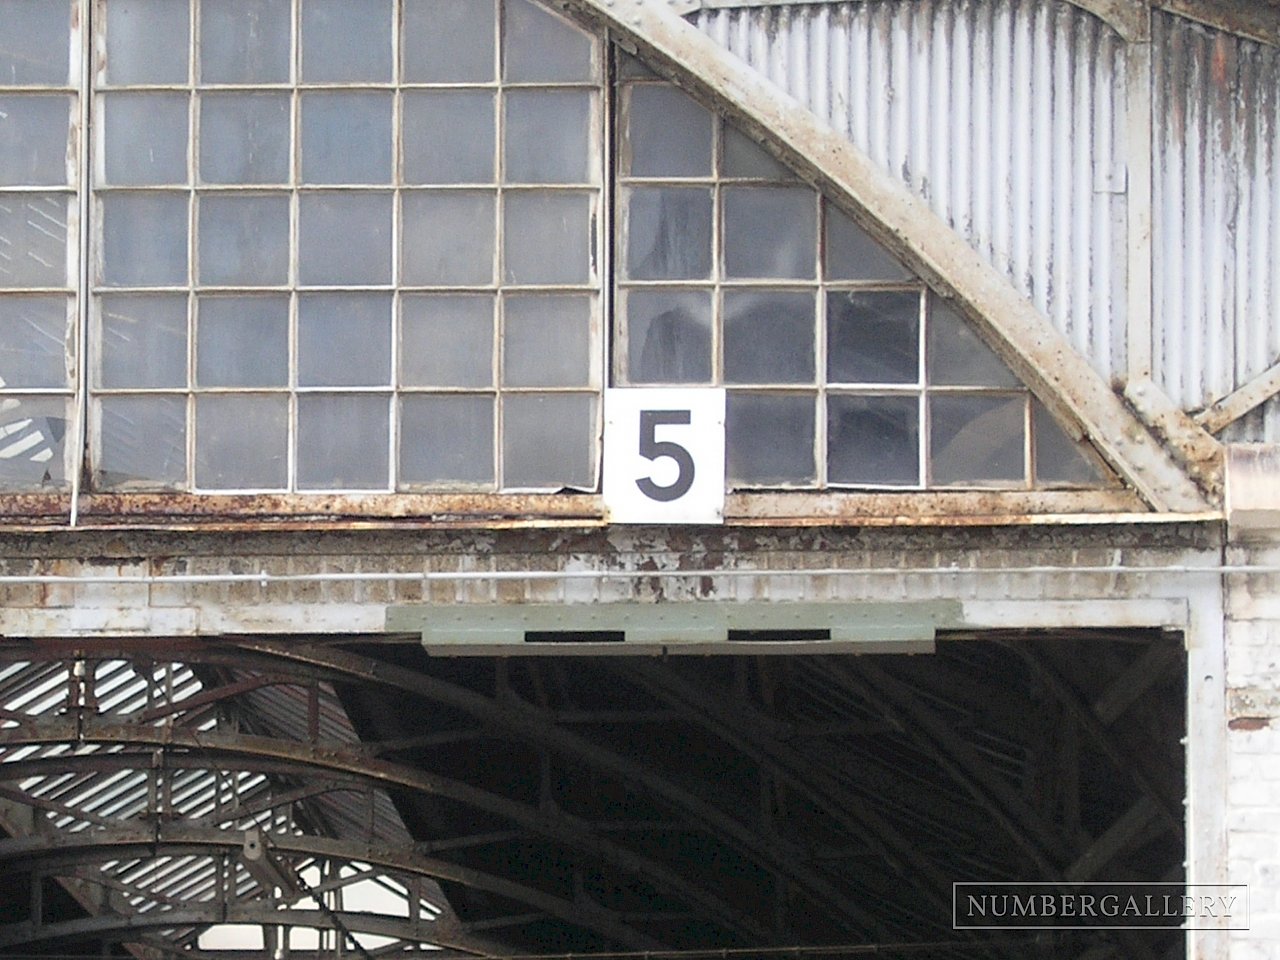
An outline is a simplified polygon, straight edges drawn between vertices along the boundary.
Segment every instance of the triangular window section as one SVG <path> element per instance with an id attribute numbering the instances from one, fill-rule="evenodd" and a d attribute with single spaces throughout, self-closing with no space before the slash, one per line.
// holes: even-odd
<path id="1" fill-rule="evenodd" d="M 620 386 L 713 385 L 727 388 L 727 482 L 732 488 L 1044 488 L 1103 485 L 1107 474 L 1096 455 L 1070 437 L 965 319 L 847 215 L 728 121 L 625 56 L 619 71 L 618 257 L 613 375 Z"/>

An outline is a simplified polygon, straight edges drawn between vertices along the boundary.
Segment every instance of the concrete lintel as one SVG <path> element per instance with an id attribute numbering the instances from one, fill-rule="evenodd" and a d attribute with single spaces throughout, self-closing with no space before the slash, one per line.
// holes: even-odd
<path id="1" fill-rule="evenodd" d="M 1226 447 L 1226 515 L 1229 528 L 1233 533 L 1264 530 L 1280 531 L 1280 444 L 1231 444 Z"/>
<path id="2" fill-rule="evenodd" d="M 655 62 L 664 73 L 716 103 L 854 215 L 872 234 L 902 255 L 921 275 L 986 330 L 1001 353 L 1043 401 L 1082 433 L 1156 511 L 1201 512 L 1211 505 L 1208 497 L 1148 429 L 1037 309 L 922 201 L 837 132 L 756 71 L 682 19 L 671 6 L 658 0 L 566 0 L 566 5 L 601 24 Z"/>

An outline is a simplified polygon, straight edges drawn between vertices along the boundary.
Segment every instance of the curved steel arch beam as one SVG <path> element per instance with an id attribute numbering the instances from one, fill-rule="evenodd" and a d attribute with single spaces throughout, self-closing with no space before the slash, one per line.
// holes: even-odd
<path id="1" fill-rule="evenodd" d="M 532 832 L 595 857 L 707 911 L 709 917 L 725 927 L 762 943 L 772 939 L 767 929 L 714 894 L 692 884 L 678 872 L 603 837 L 589 823 L 562 812 L 540 809 L 438 774 L 375 759 L 327 744 L 311 745 L 252 735 L 206 733 L 182 728 L 119 724 L 85 724 L 69 720 L 41 720 L 0 731 L 0 747 L 59 744 L 77 741 L 149 748 L 175 748 L 202 753 L 211 767 L 237 766 L 227 761 L 246 757 L 256 770 L 261 762 L 286 765 L 274 769 L 296 775 L 317 769 L 327 776 L 349 777 L 366 784 L 406 790 L 441 797 L 506 819 Z M 151 755 L 112 753 L 24 760 L 0 765 L 0 778 L 32 776 L 36 771 L 67 772 L 70 760 L 96 770 L 101 760 L 122 769 L 150 767 Z M 183 758 L 182 754 L 171 754 L 166 761 Z"/>
<path id="2" fill-rule="evenodd" d="M 1157 511 L 1199 514 L 1214 508 L 1221 481 L 1221 446 L 1202 430 L 1187 445 L 1162 444 L 1051 323 L 994 268 L 922 201 L 834 130 L 759 73 L 681 18 L 666 0 L 561 0 L 562 4 L 652 58 L 662 71 L 731 114 L 900 255 L 942 294 L 950 296 L 973 321 L 986 330 L 1005 359 L 1046 404 L 1079 429 L 1113 467 Z"/>

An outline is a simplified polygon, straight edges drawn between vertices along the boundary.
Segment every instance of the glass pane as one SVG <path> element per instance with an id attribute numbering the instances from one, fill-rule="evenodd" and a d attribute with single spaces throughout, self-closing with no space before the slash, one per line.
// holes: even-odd
<path id="1" fill-rule="evenodd" d="M 392 178 L 392 120 L 394 96 L 391 92 L 340 92 L 336 93 L 304 93 L 301 97 L 301 174 L 303 182 L 312 184 L 389 183 Z"/>
<path id="2" fill-rule="evenodd" d="M 494 397 L 461 395 L 457 396 L 406 396 L 401 403 L 400 480 L 402 484 L 444 485 L 449 484 L 475 484 L 492 485 L 494 478 Z"/>
<path id="3" fill-rule="evenodd" d="M 911 279 L 913 275 L 907 268 L 843 212 L 829 203 L 824 203 L 826 219 L 825 265 L 827 279 L 850 280 L 895 281 Z"/>
<path id="4" fill-rule="evenodd" d="M 184 94 L 152 93 L 107 94 L 103 98 L 105 113 L 105 175 L 107 183 L 134 185 L 187 183 L 188 96 Z"/>
<path id="5" fill-rule="evenodd" d="M 807 187 L 725 187 L 722 194 L 724 206 L 724 263 L 727 276 L 750 278 L 813 278 L 816 273 L 817 238 L 815 193 Z"/>
<path id="6" fill-rule="evenodd" d="M 872 485 L 916 485 L 920 482 L 919 467 L 919 397 L 913 396 L 828 395 L 827 459 L 828 481 L 833 484 Z"/>
<path id="7" fill-rule="evenodd" d="M 171 0 L 110 0 L 106 5 L 106 76 L 109 84 L 182 84 L 188 81 L 188 50 L 189 44 L 188 3 Z"/>
<path id="8" fill-rule="evenodd" d="M 421 295 L 403 297 L 401 307 L 400 365 L 401 384 L 408 386 L 471 387 L 491 387 L 494 379 L 493 365 L 494 298 L 490 296 Z"/>
<path id="9" fill-rule="evenodd" d="M 723 177 L 776 180 L 796 180 L 796 175 L 746 134 L 725 123 L 723 131 Z"/>
<path id="10" fill-rule="evenodd" d="M 254 396 L 217 395 L 196 397 L 195 452 L 195 486 L 205 489 L 283 488 L 287 485 L 288 399 L 283 396 Z"/>
<path id="11" fill-rule="evenodd" d="M 861 383 L 919 383 L 919 332 L 921 297 L 920 292 L 831 292 L 827 294 L 828 354 L 828 382 Z"/>
<path id="12" fill-rule="evenodd" d="M 390 293 L 337 293 L 301 295 L 298 302 L 298 385 L 303 386 L 376 386 L 390 384 L 392 301 Z"/>
<path id="13" fill-rule="evenodd" d="M 196 382 L 201 387 L 257 387 L 286 386 L 289 381 L 288 359 L 289 345 L 289 301 L 287 296 L 224 296 L 220 297 L 200 297 L 198 304 L 197 327 Z"/>
<path id="14" fill-rule="evenodd" d="M 668 84 L 636 84 L 628 87 L 627 137 L 624 158 L 627 173 L 634 177 L 689 177 L 710 176 L 713 171 L 713 148 L 714 114 L 679 88 Z"/>
<path id="15" fill-rule="evenodd" d="M 305 194 L 299 198 L 299 271 L 301 284 L 308 285 L 388 284 L 391 279 L 392 196 L 387 193 L 327 193 Z"/>
<path id="16" fill-rule="evenodd" d="M 595 421 L 595 396 L 586 394 L 508 394 L 503 399 L 503 487 L 511 488 L 559 489 L 565 487 L 588 489 L 595 487 L 594 453 Z"/>
<path id="17" fill-rule="evenodd" d="M 588 386 L 591 380 L 591 299 L 584 296 L 535 296 L 531 297 L 508 297 L 504 300 L 503 335 L 503 385 L 509 387 L 561 387 Z"/>
<path id="18" fill-rule="evenodd" d="M 274 0 L 200 0 L 200 73 L 204 83 L 284 83 L 290 80 L 291 44 L 291 5 Z"/>
<path id="19" fill-rule="evenodd" d="M 66 437 L 70 421 L 67 401 L 62 398 L 46 397 L 8 397 L 0 398 L 0 490 L 34 490 L 61 489 L 66 487 Z"/>
<path id="20" fill-rule="evenodd" d="M 69 78 L 71 4 L 63 0 L 34 3 L 29 0 L 0 0 L 0 23 L 5 25 L 0 32 L 0 85 L 65 85 Z"/>
<path id="21" fill-rule="evenodd" d="M 1022 384 L 1009 368 L 978 336 L 966 320 L 936 297 L 930 296 L 928 302 L 928 380 L 931 385 L 1007 387 L 1018 387 Z"/>
<path id="22" fill-rule="evenodd" d="M 309 394 L 298 397 L 297 482 L 301 489 L 386 489 L 388 482 L 389 405 L 386 396 Z"/>
<path id="23" fill-rule="evenodd" d="M 493 92 L 482 90 L 433 90 L 429 91 L 406 91 L 403 101 L 403 167 L 405 183 L 493 183 L 496 130 Z"/>
<path id="24" fill-rule="evenodd" d="M 815 398 L 810 395 L 729 392 L 726 415 L 726 468 L 730 484 L 761 486 L 766 485 L 812 484 L 816 478 L 814 446 L 815 428 Z"/>
<path id="25" fill-rule="evenodd" d="M 188 199 L 186 194 L 152 193 L 101 195 L 100 200 L 102 215 L 102 281 L 109 286 L 172 286 L 187 284 L 187 255 Z"/>
<path id="26" fill-rule="evenodd" d="M 712 299 L 710 291 L 631 290 L 625 294 L 627 357 L 626 381 L 634 384 L 659 383 L 710 383 L 712 375 L 711 353 L 712 337 Z"/>
<path id="27" fill-rule="evenodd" d="M 530 0 L 504 0 L 504 77 L 509 82 L 589 81 L 596 77 L 594 58 L 595 43 L 589 35 Z"/>
<path id="28" fill-rule="evenodd" d="M 562 284 L 585 283 L 590 278 L 592 259 L 591 240 L 593 232 L 590 196 L 583 194 L 530 191 L 504 194 L 504 280 L 513 284 Z"/>
<path id="29" fill-rule="evenodd" d="M 64 95 L 7 95 L 0 95 L 0 185 L 60 185 L 68 183 L 67 152 L 73 99 Z"/>
<path id="30" fill-rule="evenodd" d="M 394 9 L 394 0 L 362 0 L 358 4 L 346 0 L 302 0 L 301 32 L 302 48 L 302 80 L 306 83 L 337 81 L 392 81 L 393 58 L 392 27 Z"/>
<path id="31" fill-rule="evenodd" d="M 107 389 L 152 388 L 185 388 L 187 384 L 187 301 L 185 296 L 117 296 L 103 296 L 100 301 L 100 370 L 98 385 Z"/>
<path id="32" fill-rule="evenodd" d="M 67 285 L 68 267 L 67 232 L 69 198 L 65 195 L 0 193 L 0 247 L 5 253 L 0 259 L 0 287 L 63 287 Z"/>
<path id="33" fill-rule="evenodd" d="M 198 232 L 199 280 L 204 285 L 227 285 L 252 286 L 285 284 L 288 279 L 290 198 L 286 195 L 206 195 L 199 200 L 199 228 Z"/>
<path id="34" fill-rule="evenodd" d="M 40 388 L 63 389 L 70 386 L 68 359 L 72 330 L 67 296 L 0 296 L 0 386 L 7 388 Z"/>
<path id="35" fill-rule="evenodd" d="M 518 90 L 505 93 L 504 180 L 508 183 L 581 183 L 593 180 L 590 149 L 594 93 L 589 90 Z"/>
<path id="36" fill-rule="evenodd" d="M 487 191 L 406 192 L 403 197 L 402 281 L 410 285 L 492 285 L 494 277 L 495 195 Z"/>
<path id="37" fill-rule="evenodd" d="M 626 273 L 628 278 L 638 280 L 688 279 L 706 279 L 710 277 L 712 261 L 712 192 L 703 188 L 636 188 L 625 192 L 625 215 Z"/>
<path id="38" fill-rule="evenodd" d="M 1035 450 L 1035 471 L 1037 483 L 1041 485 L 1096 486 L 1103 482 L 1102 474 L 1092 457 L 1087 453 L 1084 444 L 1069 437 L 1045 407 L 1033 397 L 1032 407 Z"/>
<path id="39" fill-rule="evenodd" d="M 405 0 L 403 18 L 404 80 L 411 83 L 448 82 L 487 82 L 495 78 L 494 42 L 495 26 L 495 6 L 491 0 L 475 0 L 471 2 L 440 2 L 436 0 Z"/>
<path id="40" fill-rule="evenodd" d="M 804 292 L 757 292 L 729 291 L 724 294 L 724 378 L 727 383 L 813 383 L 815 368 L 815 300 L 813 294 Z"/>
<path id="41" fill-rule="evenodd" d="M 1025 477 L 1024 422 L 1026 402 L 1023 397 L 952 395 L 935 395 L 930 398 L 930 418 L 931 480 L 938 485 L 1022 484 Z"/>
<path id="42" fill-rule="evenodd" d="M 94 473 L 96 486 L 107 487 L 134 485 L 152 488 L 181 486 L 186 482 L 185 452 L 186 448 L 186 402 L 183 397 L 161 396 L 104 397 L 97 402 L 101 442 L 98 447 Z"/>
<path id="43" fill-rule="evenodd" d="M 206 183 L 287 183 L 290 178 L 290 97 L 285 93 L 223 94 L 203 93 L 200 98 L 200 179 Z"/>

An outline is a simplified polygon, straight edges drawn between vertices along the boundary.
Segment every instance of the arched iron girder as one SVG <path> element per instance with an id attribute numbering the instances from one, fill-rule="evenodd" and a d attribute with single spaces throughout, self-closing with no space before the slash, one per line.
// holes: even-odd
<path id="1" fill-rule="evenodd" d="M 526 702 L 498 701 L 468 689 L 410 669 L 328 646 L 256 638 L 223 640 L 238 649 L 275 658 L 266 669 L 278 673 L 280 662 L 292 661 L 309 668 L 342 675 L 346 681 L 363 683 L 412 694 L 464 713 L 519 740 L 524 740 L 613 776 L 659 798 L 688 819 L 712 831 L 722 842 L 763 866 L 769 872 L 786 878 L 795 888 L 829 909 L 834 920 L 859 937 L 877 928 L 875 914 L 854 901 L 823 874 L 808 865 L 802 850 L 780 839 L 767 836 L 641 764 L 558 725 L 551 713 Z"/>
<path id="2" fill-rule="evenodd" d="M 595 857 L 707 911 L 707 917 L 759 944 L 773 939 L 765 927 L 710 892 L 692 884 L 677 871 L 602 836 L 589 822 L 556 809 L 531 806 L 441 775 L 369 757 L 342 744 L 309 744 L 252 735 L 203 732 L 179 727 L 95 723 L 85 720 L 41 720 L 0 730 L 0 748 L 85 742 L 200 753 L 209 759 L 208 766 L 221 769 L 240 765 L 229 761 L 250 759 L 247 769 L 262 771 L 261 761 L 283 765 L 273 770 L 296 776 L 318 770 L 327 775 L 350 776 L 363 783 L 388 788 L 397 788 L 448 799 L 507 819 L 534 833 Z M 0 765 L 0 778 L 32 776 L 35 770 L 66 772 L 75 759 L 94 769 L 99 761 L 125 768 L 151 768 L 152 757 L 136 755 L 131 766 L 125 754 L 114 753 L 24 760 Z M 167 759 L 180 760 L 181 752 L 166 754 Z"/>
<path id="3" fill-rule="evenodd" d="M 567 922 L 585 928 L 637 950 L 661 950 L 664 944 L 617 920 L 609 911 L 589 903 L 567 900 L 483 871 L 411 853 L 377 849 L 368 845 L 335 838 L 276 833 L 266 835 L 270 849 L 278 854 L 344 862 L 362 862 L 390 871 L 452 882 L 525 904 Z M 84 830 L 71 833 L 33 835 L 0 841 L 0 863 L 36 865 L 45 871 L 108 860 L 144 859 L 157 857 L 206 856 L 238 853 L 243 847 L 243 835 L 233 830 L 185 830 L 179 825 L 166 825 L 164 830 L 124 827 L 107 830 Z M 448 946 L 447 928 L 433 928 L 431 941 Z M 6 940 L 0 931 L 0 947 L 28 941 Z M 166 927 L 192 925 L 186 922 L 173 921 L 162 925 Z M 444 939 L 433 937 L 438 929 Z"/>

